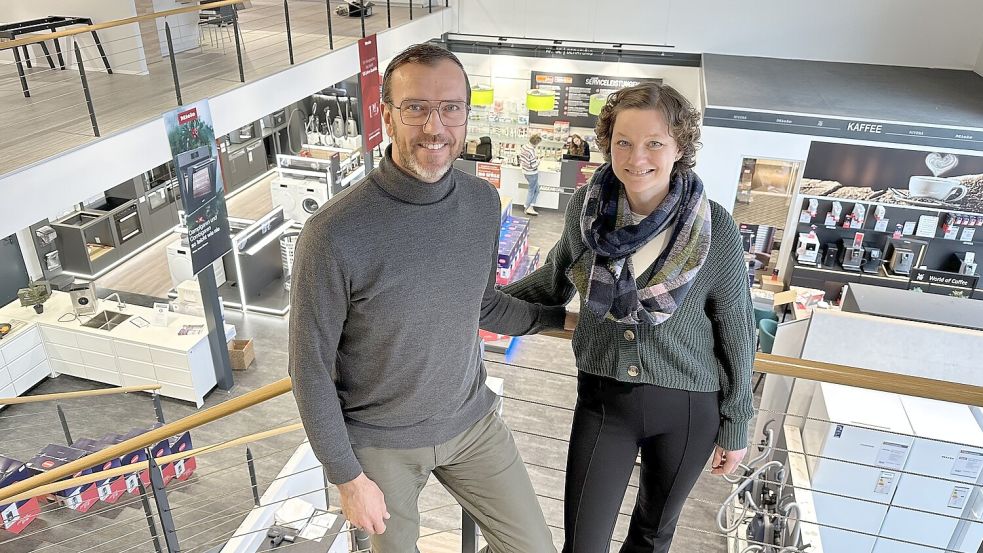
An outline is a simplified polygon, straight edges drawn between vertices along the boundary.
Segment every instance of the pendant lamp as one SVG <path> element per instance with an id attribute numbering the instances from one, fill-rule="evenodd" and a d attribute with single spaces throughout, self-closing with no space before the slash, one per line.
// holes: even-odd
<path id="1" fill-rule="evenodd" d="M 494 100 L 494 88 L 487 85 L 478 84 L 471 87 L 471 104 L 474 106 L 489 106 L 493 104 Z"/>
<path id="2" fill-rule="evenodd" d="M 607 95 L 602 93 L 599 93 L 590 95 L 588 111 L 590 115 L 599 115 L 607 101 Z"/>
<path id="3" fill-rule="evenodd" d="M 530 111 L 542 112 L 554 110 L 555 96 L 555 92 L 551 90 L 537 89 L 531 89 L 527 91 L 526 99 L 527 109 Z"/>

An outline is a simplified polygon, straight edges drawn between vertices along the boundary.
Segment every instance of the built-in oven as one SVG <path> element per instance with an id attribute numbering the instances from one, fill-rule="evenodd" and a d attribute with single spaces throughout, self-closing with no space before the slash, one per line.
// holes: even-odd
<path id="1" fill-rule="evenodd" d="M 137 203 L 134 200 L 132 203 L 119 209 L 112 214 L 112 218 L 119 240 L 120 245 L 140 235 L 143 230 L 142 224 L 139 216 Z"/>
<path id="2" fill-rule="evenodd" d="M 178 157 L 178 173 L 182 188 L 181 192 L 186 210 L 190 214 L 196 211 L 215 197 L 217 193 L 217 174 L 216 159 L 209 156 L 211 152 L 208 146 L 203 146 L 194 151 L 182 153 Z"/>
<path id="3" fill-rule="evenodd" d="M 160 186 L 151 191 L 146 194 L 146 197 L 150 213 L 153 214 L 165 209 L 169 209 L 170 205 L 169 188 L 166 186 Z"/>

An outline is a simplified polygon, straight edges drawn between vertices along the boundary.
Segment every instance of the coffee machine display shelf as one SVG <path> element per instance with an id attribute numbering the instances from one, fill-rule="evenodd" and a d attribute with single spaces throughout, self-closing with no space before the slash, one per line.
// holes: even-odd
<path id="1" fill-rule="evenodd" d="M 942 207 L 931 207 L 879 202 L 875 200 L 858 200 L 846 198 L 839 198 L 831 196 L 825 196 L 801 194 L 797 197 L 801 200 L 815 199 L 821 202 L 829 202 L 838 201 L 844 204 L 854 204 L 858 203 L 868 206 L 882 206 L 886 208 L 893 208 L 924 212 L 928 214 L 936 214 L 944 216 L 946 213 L 981 216 L 979 212 L 963 211 Z M 869 215 L 867 219 L 873 219 Z M 805 201 L 801 203 L 805 206 Z"/>

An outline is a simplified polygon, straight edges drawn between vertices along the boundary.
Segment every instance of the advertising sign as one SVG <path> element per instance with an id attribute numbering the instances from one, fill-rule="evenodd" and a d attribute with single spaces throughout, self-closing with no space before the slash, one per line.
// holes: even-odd
<path id="1" fill-rule="evenodd" d="M 646 82 L 662 83 L 661 78 L 617 77 L 589 74 L 538 72 L 534 70 L 531 75 L 531 89 L 552 89 L 556 95 L 553 111 L 544 112 L 530 112 L 529 123 L 552 125 L 556 118 L 568 121 L 571 127 L 593 128 L 598 118 L 588 112 L 591 94 L 609 94 L 620 89 Z"/>
<path id="2" fill-rule="evenodd" d="M 207 99 L 164 113 L 164 120 L 184 208 L 194 275 L 198 273 L 229 252 L 232 248 L 222 174 L 219 167 L 215 133 Z"/>
<path id="3" fill-rule="evenodd" d="M 360 64 L 360 79 L 362 122 L 362 130 L 365 136 L 364 141 L 367 149 L 372 149 L 382 143 L 381 94 L 381 83 L 378 68 L 379 63 L 377 50 L 376 35 L 372 34 L 358 41 L 358 48 Z"/>
<path id="4" fill-rule="evenodd" d="M 476 164 L 476 175 L 480 178 L 487 180 L 493 186 L 498 189 L 501 185 L 501 166 L 497 164 L 478 162 Z"/>
<path id="5" fill-rule="evenodd" d="M 598 163 L 579 161 L 578 163 L 578 169 L 576 181 L 576 190 L 586 185 L 591 179 L 596 171 L 602 164 Z"/>
<path id="6" fill-rule="evenodd" d="M 983 156 L 876 147 L 813 141 L 811 145 L 803 174 L 800 190 L 802 194 L 851 201 L 864 201 L 978 213 L 983 213 Z"/>

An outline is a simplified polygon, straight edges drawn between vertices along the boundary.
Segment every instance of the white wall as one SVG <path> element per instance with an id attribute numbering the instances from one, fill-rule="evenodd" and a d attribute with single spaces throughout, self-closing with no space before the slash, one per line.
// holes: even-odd
<path id="1" fill-rule="evenodd" d="M 171 158 L 162 117 L 152 120 L 112 135 L 0 178 L 0 231 L 6 236 L 90 197 L 94 196 Z M 211 99 L 210 104 L 216 136 L 220 136 L 358 73 L 358 46 L 353 44 L 329 54 L 295 66 L 257 81 L 246 84 Z M 390 58 L 409 44 L 439 37 L 444 29 L 442 16 L 435 15 L 416 19 L 411 23 L 379 34 L 377 43 L 380 59 Z M 38 190 L 43 190 L 44 197 L 39 199 Z"/>
<path id="2" fill-rule="evenodd" d="M 608 42 L 674 45 L 677 51 L 914 66 L 970 69 L 976 66 L 982 40 L 983 4 L 980 0 L 834 0 L 816 1 L 756 0 L 750 3 L 730 0 L 617 0 L 605 3 L 588 0 L 469 0 L 460 4 L 460 33 Z"/>
<path id="3" fill-rule="evenodd" d="M 52 15 L 88 17 L 97 23 L 137 16 L 134 0 L 88 0 L 84 1 L 50 0 L 0 0 L 0 16 L 4 22 L 20 21 L 40 18 Z M 129 74 L 146 74 L 147 68 L 138 24 L 130 24 L 97 32 L 114 72 Z M 77 36 L 87 71 L 106 71 L 90 34 Z M 32 60 L 45 67 L 46 62 L 39 46 L 32 46 L 31 51 Z M 14 56 L 8 51 L 0 52 L 0 59 L 12 62 Z M 63 52 L 72 48 L 69 39 L 61 39 Z M 52 43 L 48 41 L 48 46 L 56 65 L 57 60 Z M 69 58 L 74 61 L 74 53 Z"/>

